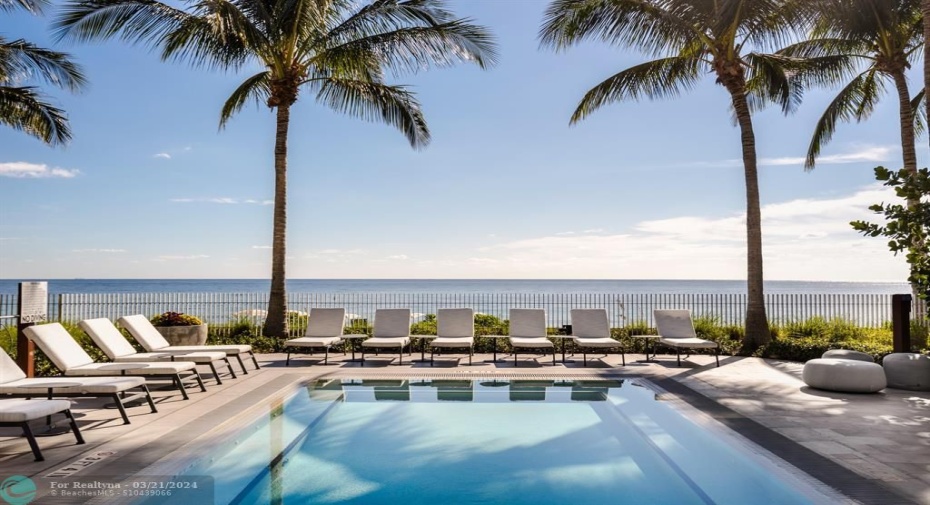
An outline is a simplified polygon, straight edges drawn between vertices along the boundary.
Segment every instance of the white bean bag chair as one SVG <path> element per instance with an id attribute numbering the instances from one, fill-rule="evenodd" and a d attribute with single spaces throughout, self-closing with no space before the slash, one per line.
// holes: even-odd
<path id="1" fill-rule="evenodd" d="M 885 388 L 887 384 L 884 370 L 881 365 L 862 361 L 846 359 L 822 358 L 810 360 L 804 365 L 802 379 L 809 387 L 830 391 L 858 393 L 872 393 L 880 391 Z"/>

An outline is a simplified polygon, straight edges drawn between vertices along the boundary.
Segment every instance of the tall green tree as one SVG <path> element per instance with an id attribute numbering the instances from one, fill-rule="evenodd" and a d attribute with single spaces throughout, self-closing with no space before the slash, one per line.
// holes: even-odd
<path id="1" fill-rule="evenodd" d="M 806 59 L 808 63 L 796 78 L 821 85 L 842 87 L 817 122 L 808 150 L 805 167 L 812 169 L 821 150 L 831 139 L 839 122 L 862 121 L 870 116 L 885 90 L 886 81 L 893 85 L 898 100 L 900 137 L 904 169 L 911 173 L 917 170 L 915 143 L 915 106 L 921 95 L 911 98 L 905 73 L 924 47 L 921 0 L 811 0 L 805 5 L 812 15 L 812 29 L 807 39 L 787 47 L 778 52 L 784 55 Z"/>
<path id="2" fill-rule="evenodd" d="M 569 121 L 575 124 L 603 106 L 617 101 L 676 97 L 690 89 L 709 72 L 729 92 L 731 106 L 740 132 L 746 194 L 747 280 L 746 349 L 753 349 L 769 341 L 770 336 L 764 303 L 762 237 L 756 144 L 753 129 L 752 112 L 775 102 L 787 113 L 795 108 L 800 95 L 784 72 L 790 63 L 786 58 L 754 51 L 784 43 L 795 28 L 802 26 L 802 12 L 787 0 L 555 0 L 548 7 L 540 34 L 541 44 L 560 51 L 587 40 L 599 40 L 615 46 L 635 48 L 657 59 L 634 66 L 612 75 L 585 94 Z"/>
<path id="3" fill-rule="evenodd" d="M 291 109 L 302 91 L 314 95 L 317 102 L 340 112 L 371 121 L 381 121 L 400 130 L 415 149 L 428 145 L 430 134 L 420 106 L 413 93 L 403 86 L 386 84 L 386 73 L 407 73 L 469 61 L 483 68 L 495 63 L 495 45 L 488 31 L 467 19 L 457 18 L 446 6 L 445 0 L 375 0 L 364 4 L 350 0 L 186 0 L 181 8 L 154 0 L 68 0 L 57 22 L 60 35 L 81 41 L 118 37 L 131 42 L 160 47 L 162 59 L 185 59 L 196 65 L 236 71 L 250 64 L 258 64 L 262 70 L 244 80 L 226 101 L 219 116 L 221 127 L 250 100 L 263 103 L 275 111 L 277 121 L 274 154 L 275 189 L 273 219 L 271 288 L 264 334 L 285 337 L 288 329 L 285 285 L 287 146 Z"/>
<path id="4" fill-rule="evenodd" d="M 49 145 L 63 144 L 70 140 L 72 135 L 65 111 L 52 105 L 37 86 L 27 84 L 36 81 L 74 92 L 79 91 L 86 83 L 80 67 L 71 61 L 68 54 L 45 49 L 23 39 L 10 40 L 0 33 L 0 123 L 34 137 Z M 17 10 L 24 10 L 38 16 L 47 4 L 46 0 L 0 0 L 0 17 Z"/>

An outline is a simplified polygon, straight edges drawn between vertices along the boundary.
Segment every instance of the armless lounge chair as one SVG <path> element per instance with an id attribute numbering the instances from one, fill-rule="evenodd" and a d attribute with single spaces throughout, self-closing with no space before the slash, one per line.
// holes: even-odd
<path id="1" fill-rule="evenodd" d="M 143 378 L 139 377 L 52 377 L 28 378 L 10 356 L 3 352 L 0 356 L 0 397 L 15 398 L 37 398 L 46 397 L 49 393 L 50 385 L 61 382 L 62 388 L 51 388 L 51 396 L 60 398 L 99 397 L 111 398 L 119 410 L 125 424 L 131 424 L 123 404 L 138 399 L 147 401 L 153 413 L 158 412 Z"/>
<path id="2" fill-rule="evenodd" d="M 621 343 L 611 338 L 609 322 L 606 309 L 571 309 L 570 314 L 572 326 L 572 339 L 576 345 L 582 349 L 584 366 L 586 366 L 586 355 L 589 349 L 595 349 L 608 350 L 612 348 L 619 348 L 621 352 L 622 362 L 625 367 L 625 356 Z"/>
<path id="3" fill-rule="evenodd" d="M 136 341 L 148 352 L 224 352 L 228 356 L 237 358 L 244 374 L 249 374 L 242 359 L 242 355 L 246 354 L 250 357 L 256 369 L 261 369 L 250 345 L 236 344 L 180 346 L 173 346 L 165 339 L 144 315 L 132 315 L 119 318 L 118 324 L 127 329 Z"/>
<path id="4" fill-rule="evenodd" d="M 362 341 L 361 366 L 364 366 L 366 349 L 373 349 L 386 348 L 397 349 L 399 353 L 399 364 L 402 364 L 403 350 L 410 345 L 410 309 L 376 309 L 373 336 Z"/>
<path id="5" fill-rule="evenodd" d="M 0 427 L 21 427 L 37 462 L 44 461 L 43 456 L 28 423 L 34 420 L 43 418 L 61 412 L 68 418 L 70 426 L 79 445 L 85 443 L 77 425 L 70 411 L 70 400 L 36 400 L 14 399 L 0 399 Z M 15 503 L 28 503 L 22 501 L 18 501 Z"/>
<path id="6" fill-rule="evenodd" d="M 185 400 L 189 399 L 185 386 L 193 379 L 204 393 L 206 389 L 193 362 L 147 362 L 125 363 L 96 363 L 60 323 L 51 323 L 24 328 L 24 332 L 65 376 L 135 376 L 171 379 Z"/>
<path id="7" fill-rule="evenodd" d="M 433 366 L 436 350 L 459 348 L 469 349 L 469 364 L 471 366 L 474 346 L 474 311 L 470 308 L 447 308 L 437 310 L 437 335 L 430 343 L 431 357 L 429 365 Z"/>
<path id="8" fill-rule="evenodd" d="M 545 310 L 541 309 L 509 309 L 509 340 L 513 351 L 515 368 L 518 364 L 517 357 L 519 349 L 551 349 L 553 366 L 556 364 L 555 351 L 555 346 L 547 337 L 547 332 Z"/>
<path id="9" fill-rule="evenodd" d="M 694 329 L 691 315 L 689 310 L 654 310 L 653 313 L 659 337 L 659 344 L 676 349 L 677 366 L 681 365 L 681 348 L 689 351 L 685 358 L 690 357 L 690 349 L 714 348 L 716 364 L 719 368 L 719 344 L 709 340 L 698 338 Z"/>
<path id="10" fill-rule="evenodd" d="M 218 385 L 223 385 L 214 362 L 222 362 L 233 379 L 237 377 L 231 365 L 226 354 L 222 352 L 187 352 L 183 351 L 151 352 L 140 353 L 132 346 L 110 320 L 105 318 L 81 320 L 78 325 L 90 336 L 97 346 L 101 348 L 110 360 L 114 362 L 135 362 L 168 361 L 192 362 L 196 364 L 208 365 Z"/>
<path id="11" fill-rule="evenodd" d="M 308 318 L 308 325 L 304 336 L 286 341 L 284 346 L 287 351 L 286 367 L 290 365 L 291 348 L 295 347 L 316 348 L 323 348 L 325 353 L 323 363 L 324 365 L 328 364 L 328 355 L 330 347 L 343 341 L 342 337 L 345 323 L 345 308 L 311 308 Z"/>

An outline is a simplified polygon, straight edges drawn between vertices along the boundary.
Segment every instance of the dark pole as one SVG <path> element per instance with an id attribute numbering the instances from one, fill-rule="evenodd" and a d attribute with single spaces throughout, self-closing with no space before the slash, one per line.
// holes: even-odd
<path id="1" fill-rule="evenodd" d="M 910 315 L 912 295 L 908 294 L 897 294 L 892 296 L 892 320 L 893 342 L 893 352 L 898 353 L 907 353 L 911 351 L 910 332 Z"/>
<path id="2" fill-rule="evenodd" d="M 19 315 L 17 323 L 17 354 L 16 359 L 19 366 L 28 377 L 35 377 L 34 352 L 34 343 L 25 336 L 24 329 L 35 324 L 32 322 L 23 322 L 22 313 L 23 315 L 23 283 L 20 283 L 18 288 L 17 311 Z"/>

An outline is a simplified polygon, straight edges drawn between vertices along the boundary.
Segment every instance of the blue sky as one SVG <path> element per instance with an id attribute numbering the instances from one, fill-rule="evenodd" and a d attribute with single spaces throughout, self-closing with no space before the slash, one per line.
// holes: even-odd
<path id="1" fill-rule="evenodd" d="M 336 115 L 304 94 L 292 111 L 289 159 L 288 278 L 590 278 L 745 279 L 744 194 L 739 135 L 730 118 L 727 93 L 709 77 L 692 92 L 678 99 L 622 103 L 604 108 L 573 128 L 567 121 L 584 92 L 614 72 L 646 60 L 637 52 L 591 43 L 560 53 L 539 49 L 536 36 L 546 2 L 537 0 L 460 0 L 452 3 L 456 12 L 490 28 L 498 38 L 501 62 L 489 71 L 463 66 L 392 79 L 413 86 L 423 106 L 434 139 L 426 151 L 413 151 L 400 133 L 386 126 Z M 254 67 L 231 75 L 161 61 L 147 49 L 113 42 L 77 45 L 52 41 L 47 19 L 4 14 L 0 32 L 71 53 L 84 68 L 91 85 L 79 95 L 47 90 L 70 116 L 75 138 L 67 147 L 53 149 L 11 129 L 0 129 L 0 278 L 267 278 L 270 274 L 274 115 L 265 107 L 248 107 L 221 132 L 217 126 L 221 104 Z M 802 163 L 813 125 L 836 90 L 810 91 L 799 111 L 786 119 L 775 108 L 754 116 L 759 158 L 767 280 L 905 281 L 907 263 L 887 251 L 882 240 L 860 237 L 847 226 L 850 220 L 871 217 L 866 207 L 889 197 L 873 180 L 873 166 L 901 164 L 896 101 L 889 93 L 867 124 L 842 124 L 815 171 L 804 173 Z M 918 142 L 919 163 L 926 165 L 925 137 Z M 912 90 L 920 86 L 917 72 L 909 77 Z"/>

